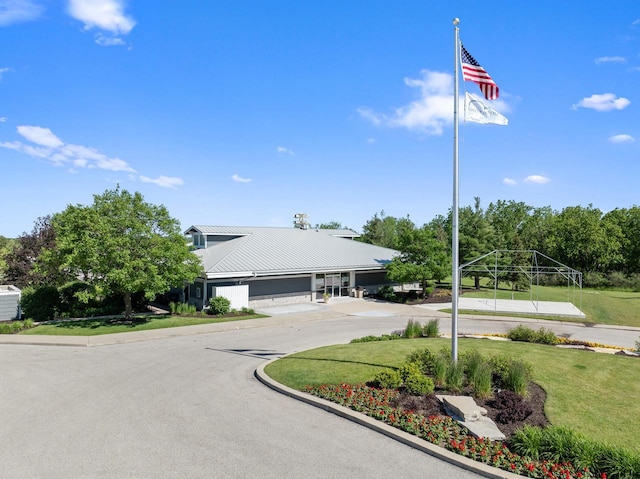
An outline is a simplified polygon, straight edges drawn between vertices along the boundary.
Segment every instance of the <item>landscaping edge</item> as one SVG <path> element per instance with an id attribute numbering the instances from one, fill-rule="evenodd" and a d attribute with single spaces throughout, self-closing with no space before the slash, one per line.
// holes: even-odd
<path id="1" fill-rule="evenodd" d="M 413 448 L 461 468 L 491 479 L 515 479 L 523 477 L 470 459 L 435 445 L 418 437 L 395 428 L 374 419 L 361 413 L 326 400 L 288 387 L 270 378 L 264 371 L 265 367 L 280 358 L 276 358 L 260 365 L 254 372 L 254 376 L 265 385 L 280 393 L 339 416 L 375 431 Z"/>

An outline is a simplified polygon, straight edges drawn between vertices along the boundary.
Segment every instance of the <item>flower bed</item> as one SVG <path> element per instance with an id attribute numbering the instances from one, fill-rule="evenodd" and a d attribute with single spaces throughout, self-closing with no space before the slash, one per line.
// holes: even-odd
<path id="1" fill-rule="evenodd" d="M 564 464 L 547 461 L 536 461 L 511 452 L 506 443 L 473 437 L 461 426 L 448 416 L 424 416 L 393 407 L 390 402 L 399 396 L 398 390 L 373 388 L 363 384 L 351 385 L 345 383 L 337 385 L 308 386 L 306 392 L 350 408 L 461 455 L 497 468 L 527 477 L 538 478 L 607 478 L 606 474 L 597 475 L 586 469 L 580 469 L 568 463 Z"/>

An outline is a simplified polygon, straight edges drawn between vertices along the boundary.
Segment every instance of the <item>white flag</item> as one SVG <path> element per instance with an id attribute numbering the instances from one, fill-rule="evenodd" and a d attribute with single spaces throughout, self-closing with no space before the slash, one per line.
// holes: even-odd
<path id="1" fill-rule="evenodd" d="M 465 121 L 487 124 L 508 125 L 508 119 L 497 111 L 484 103 L 480 98 L 470 93 L 466 92 L 465 101 Z"/>

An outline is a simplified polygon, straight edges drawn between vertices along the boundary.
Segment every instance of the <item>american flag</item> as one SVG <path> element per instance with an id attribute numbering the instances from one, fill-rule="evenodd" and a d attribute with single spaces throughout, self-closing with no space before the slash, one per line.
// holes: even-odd
<path id="1" fill-rule="evenodd" d="M 496 84 L 484 69 L 468 52 L 461 43 L 461 58 L 463 77 L 464 81 L 472 81 L 479 85 L 480 89 L 487 100 L 494 100 L 498 98 L 499 94 L 499 89 Z"/>

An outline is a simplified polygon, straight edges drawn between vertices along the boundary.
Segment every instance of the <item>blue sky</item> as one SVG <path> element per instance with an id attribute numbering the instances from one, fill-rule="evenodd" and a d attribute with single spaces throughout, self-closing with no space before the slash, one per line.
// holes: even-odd
<path id="1" fill-rule="evenodd" d="M 185 229 L 192 224 L 291 226 L 294 213 L 307 213 L 312 224 L 335 220 L 358 231 L 377 212 L 412 219 L 418 226 L 447 211 L 452 205 L 454 17 L 460 17 L 460 40 L 500 86 L 500 98 L 490 104 L 509 118 L 509 126 L 460 124 L 460 205 L 471 205 L 477 195 L 485 206 L 499 198 L 558 209 L 590 203 L 604 211 L 640 204 L 640 5 L 636 0 L 563 2 L 543 0 L 527 3 L 497 0 L 488 8 L 471 1 L 444 2 L 359 0 L 314 2 L 274 0 L 270 1 L 0 0 L 0 235 L 14 237 L 31 229 L 37 217 L 62 211 L 69 204 L 91 204 L 93 195 L 117 187 L 141 192 L 149 203 L 164 204 Z M 476 84 L 461 81 L 461 92 L 480 93 Z"/>

